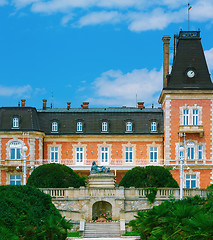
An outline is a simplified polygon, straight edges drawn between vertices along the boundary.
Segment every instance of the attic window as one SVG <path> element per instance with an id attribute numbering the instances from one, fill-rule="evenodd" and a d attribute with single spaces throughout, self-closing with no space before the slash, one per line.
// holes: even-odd
<path id="1" fill-rule="evenodd" d="M 58 123 L 56 122 L 52 122 L 52 132 L 58 132 Z"/>
<path id="2" fill-rule="evenodd" d="M 19 128 L 19 118 L 18 117 L 14 117 L 13 120 L 13 128 Z"/>
<path id="3" fill-rule="evenodd" d="M 151 121 L 151 130 L 152 132 L 156 132 L 157 130 L 157 124 L 154 120 L 152 123 Z"/>
<path id="4" fill-rule="evenodd" d="M 83 126 L 82 122 L 77 122 L 77 132 L 82 132 L 83 131 L 82 126 Z"/>
<path id="5" fill-rule="evenodd" d="M 132 122 L 126 122 L 126 132 L 131 132 L 132 130 Z"/>

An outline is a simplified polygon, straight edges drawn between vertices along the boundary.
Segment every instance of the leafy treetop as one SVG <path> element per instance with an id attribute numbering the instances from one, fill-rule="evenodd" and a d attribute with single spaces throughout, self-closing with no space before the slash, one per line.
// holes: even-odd
<path id="1" fill-rule="evenodd" d="M 73 187 L 77 188 L 81 186 L 85 186 L 85 179 L 77 174 L 70 168 L 64 165 L 52 163 L 48 164 L 42 165 L 36 168 L 29 177 L 27 183 L 27 185 L 33 186 L 39 188 L 64 188 Z"/>
<path id="2" fill-rule="evenodd" d="M 177 188 L 179 187 L 177 182 L 176 181 L 172 176 L 172 175 L 169 170 L 163 167 L 157 166 L 149 166 L 145 167 L 136 167 L 126 173 L 119 184 L 119 186 L 130 187 L 142 188 L 153 187 L 166 187 Z"/>

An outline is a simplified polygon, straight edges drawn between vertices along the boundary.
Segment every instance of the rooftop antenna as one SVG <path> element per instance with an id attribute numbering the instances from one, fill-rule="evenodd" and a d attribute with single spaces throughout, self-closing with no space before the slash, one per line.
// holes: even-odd
<path id="1" fill-rule="evenodd" d="M 137 91 L 136 93 L 136 108 L 137 106 Z"/>
<path id="2" fill-rule="evenodd" d="M 190 11 L 192 7 L 189 2 L 188 5 L 188 31 L 190 31 Z"/>
<path id="3" fill-rule="evenodd" d="M 54 108 L 54 100 L 53 91 L 51 91 L 51 109 Z"/>

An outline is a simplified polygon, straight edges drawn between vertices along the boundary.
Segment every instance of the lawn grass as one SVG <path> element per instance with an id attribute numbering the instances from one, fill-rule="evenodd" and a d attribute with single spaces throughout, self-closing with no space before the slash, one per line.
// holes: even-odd
<path id="1" fill-rule="evenodd" d="M 79 232 L 68 232 L 67 237 L 80 237 Z"/>
<path id="2" fill-rule="evenodd" d="M 137 232 L 127 232 L 122 236 L 139 236 L 141 235 Z"/>

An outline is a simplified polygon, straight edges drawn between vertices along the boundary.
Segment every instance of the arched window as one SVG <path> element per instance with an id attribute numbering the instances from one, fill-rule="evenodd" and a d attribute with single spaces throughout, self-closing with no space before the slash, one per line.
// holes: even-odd
<path id="1" fill-rule="evenodd" d="M 194 142 L 188 142 L 187 145 L 187 159 L 190 160 L 194 160 L 195 158 L 195 146 Z"/>
<path id="2" fill-rule="evenodd" d="M 157 123 L 153 121 L 151 124 L 151 131 L 153 132 L 157 131 Z"/>
<path id="3" fill-rule="evenodd" d="M 180 160 L 184 160 L 184 146 L 181 145 L 179 149 L 179 158 Z"/>
<path id="4" fill-rule="evenodd" d="M 108 131 L 107 126 L 107 122 L 102 122 L 102 132 L 107 132 Z"/>
<path id="5" fill-rule="evenodd" d="M 11 142 L 9 146 L 10 146 L 10 159 L 15 160 L 20 160 L 21 158 L 21 150 L 22 144 L 20 142 L 14 141 L 15 142 Z"/>
<path id="6" fill-rule="evenodd" d="M 83 130 L 82 127 L 82 122 L 77 122 L 77 132 L 81 132 Z"/>
<path id="7" fill-rule="evenodd" d="M 57 132 L 58 130 L 58 123 L 56 122 L 52 122 L 52 132 Z"/>
<path id="8" fill-rule="evenodd" d="M 14 117 L 13 120 L 13 128 L 19 128 L 19 121 L 18 117 Z"/>
<path id="9" fill-rule="evenodd" d="M 132 122 L 126 122 L 126 130 L 127 132 L 131 132 L 132 130 Z"/>

